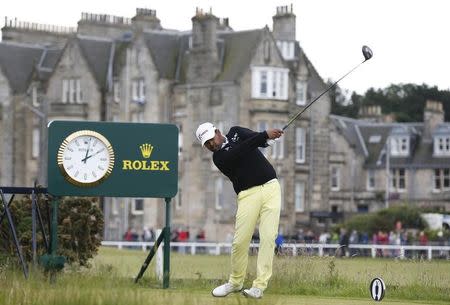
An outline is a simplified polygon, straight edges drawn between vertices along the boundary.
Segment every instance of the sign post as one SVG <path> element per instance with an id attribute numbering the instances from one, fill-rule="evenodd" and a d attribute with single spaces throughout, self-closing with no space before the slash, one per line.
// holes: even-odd
<path id="1" fill-rule="evenodd" d="M 165 227 L 155 246 L 156 248 L 164 238 L 164 265 L 163 288 L 169 288 L 170 260 L 170 201 L 176 194 L 178 190 L 178 128 L 171 124 L 127 123 L 72 121 L 53 121 L 49 123 L 48 162 L 48 192 L 55 196 L 100 196 L 115 197 L 164 198 L 166 207 Z"/>

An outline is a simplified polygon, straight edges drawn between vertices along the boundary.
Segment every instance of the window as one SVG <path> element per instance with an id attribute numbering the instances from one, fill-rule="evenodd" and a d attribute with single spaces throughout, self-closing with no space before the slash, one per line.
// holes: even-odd
<path id="1" fill-rule="evenodd" d="M 295 145 L 295 156 L 296 163 L 305 163 L 305 129 L 303 128 L 297 127 L 295 133 L 296 138 Z"/>
<path id="2" fill-rule="evenodd" d="M 367 173 L 367 190 L 374 190 L 375 186 L 375 171 L 373 170 L 368 170 Z"/>
<path id="3" fill-rule="evenodd" d="M 332 166 L 331 169 L 331 178 L 330 176 L 331 182 L 331 190 L 334 191 L 339 191 L 340 189 L 340 168 L 336 166 Z"/>
<path id="4" fill-rule="evenodd" d="M 380 143 L 381 139 L 381 135 L 371 135 L 369 138 L 369 143 Z"/>
<path id="5" fill-rule="evenodd" d="M 450 154 L 450 136 L 435 136 L 434 139 L 434 155 L 437 156 L 449 156 Z"/>
<path id="6" fill-rule="evenodd" d="M 62 82 L 62 102 L 65 103 L 81 103 L 82 101 L 81 81 L 77 78 L 71 78 L 69 79 L 63 79 Z"/>
<path id="7" fill-rule="evenodd" d="M 142 215 L 144 212 L 144 199 L 133 199 L 132 202 L 132 211 L 131 211 L 133 215 Z"/>
<path id="8" fill-rule="evenodd" d="M 258 124 L 257 125 L 256 130 L 260 132 L 264 131 L 268 129 L 268 126 L 266 121 L 260 121 L 256 123 Z M 260 150 L 266 158 L 268 155 L 268 148 L 259 148 Z"/>
<path id="9" fill-rule="evenodd" d="M 146 92 L 145 83 L 143 78 L 138 78 L 140 79 L 134 79 L 132 82 L 132 100 L 135 102 L 141 103 L 145 103 L 145 96 Z"/>
<path id="10" fill-rule="evenodd" d="M 260 93 L 262 96 L 266 96 L 267 94 L 267 72 L 265 71 L 261 71 L 260 76 L 261 76 L 260 89 Z"/>
<path id="11" fill-rule="evenodd" d="M 409 137 L 401 136 L 403 137 L 397 136 L 395 137 L 390 137 L 390 151 L 392 156 L 408 156 L 409 154 Z"/>
<path id="12" fill-rule="evenodd" d="M 369 212 L 369 208 L 367 204 L 358 204 L 357 207 L 357 212 L 360 213 L 367 213 Z"/>
<path id="13" fill-rule="evenodd" d="M 304 198 L 305 192 L 305 183 L 300 181 L 296 181 L 295 184 L 295 192 L 294 190 L 295 198 L 295 212 L 304 212 L 305 208 Z"/>
<path id="14" fill-rule="evenodd" d="M 276 99 L 283 100 L 287 100 L 288 96 L 288 69 L 283 68 L 267 67 L 252 67 L 252 97 L 255 98 Z"/>
<path id="15" fill-rule="evenodd" d="M 40 145 L 40 131 L 37 127 L 33 129 L 32 136 L 32 158 L 37 158 L 39 157 Z"/>
<path id="16" fill-rule="evenodd" d="M 183 140 L 182 125 L 180 125 L 182 124 L 178 125 L 179 129 L 178 138 L 178 155 L 181 156 L 183 149 Z"/>
<path id="17" fill-rule="evenodd" d="M 401 192 L 405 191 L 406 187 L 406 182 L 405 171 L 404 167 L 399 169 L 391 169 L 390 174 L 390 182 L 391 190 Z"/>
<path id="18" fill-rule="evenodd" d="M 265 40 L 263 46 L 264 58 L 266 61 L 270 60 L 270 42 L 267 40 Z"/>
<path id="19" fill-rule="evenodd" d="M 141 123 L 144 122 L 144 112 L 140 111 L 141 112 L 132 112 L 131 115 L 131 122 Z"/>
<path id="20" fill-rule="evenodd" d="M 272 147 L 272 153 L 271 157 L 274 159 L 283 159 L 284 157 L 284 137 L 280 137 L 280 138 L 276 140 Z M 283 123 L 277 122 L 278 123 L 274 123 L 274 128 L 281 129 L 283 128 Z"/>
<path id="21" fill-rule="evenodd" d="M 221 177 L 217 177 L 215 180 L 215 206 L 216 210 L 221 210 L 223 207 L 224 202 L 223 183 L 223 178 Z"/>
<path id="22" fill-rule="evenodd" d="M 277 46 L 279 49 L 284 59 L 294 59 L 294 50 L 295 46 L 293 41 L 279 41 L 281 40 L 277 41 Z"/>
<path id="23" fill-rule="evenodd" d="M 111 213 L 114 215 L 118 215 L 119 213 L 119 199 L 114 197 L 112 198 L 111 207 Z"/>
<path id="24" fill-rule="evenodd" d="M 182 190 L 181 188 L 178 188 L 178 191 L 176 196 L 175 197 L 175 208 L 176 210 L 180 210 L 182 207 L 182 203 L 181 198 L 182 198 L 181 194 Z"/>
<path id="25" fill-rule="evenodd" d="M 296 86 L 296 104 L 302 106 L 306 105 L 307 93 L 307 85 L 306 81 L 297 81 Z"/>
<path id="26" fill-rule="evenodd" d="M 281 201 L 281 211 L 284 211 L 285 209 L 285 179 L 282 177 L 278 177 L 278 181 L 280 185 Z"/>
<path id="27" fill-rule="evenodd" d="M 433 190 L 436 191 L 449 190 L 450 188 L 450 168 L 445 168 L 447 169 L 435 169 L 434 172 L 434 186 Z"/>
<path id="28" fill-rule="evenodd" d="M 35 107 L 39 107 L 40 104 L 39 103 L 38 97 L 37 86 L 33 86 L 32 89 L 32 105 Z"/>
<path id="29" fill-rule="evenodd" d="M 120 92 L 119 81 L 115 81 L 113 87 L 113 96 L 114 96 L 113 98 L 115 103 L 119 103 L 120 101 Z"/>

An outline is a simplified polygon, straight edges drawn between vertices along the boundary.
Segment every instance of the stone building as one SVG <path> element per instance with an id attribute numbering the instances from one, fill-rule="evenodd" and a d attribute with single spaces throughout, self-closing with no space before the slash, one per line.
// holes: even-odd
<path id="1" fill-rule="evenodd" d="M 276 7 L 272 30 L 267 27 L 244 31 L 233 31 L 228 18 L 218 18 L 209 12 L 197 9 L 192 19 L 192 29 L 185 31 L 164 29 L 154 10 L 137 8 L 134 18 L 83 13 L 76 29 L 5 20 L 0 47 L 0 138 L 3 144 L 0 153 L 0 185 L 31 186 L 36 179 L 41 184 L 46 185 L 46 122 L 57 119 L 130 122 L 175 123 L 179 128 L 179 192 L 172 204 L 173 228 L 189 229 L 193 238 L 198 230 L 205 230 L 207 240 L 225 240 L 234 229 L 235 195 L 230 182 L 212 165 L 211 154 L 201 147 L 194 136 L 195 129 L 201 122 L 212 121 L 224 132 L 234 125 L 246 126 L 255 130 L 263 130 L 269 127 L 281 127 L 313 98 L 325 90 L 326 86 L 296 39 L 296 17 L 291 6 Z M 389 159 L 396 178 L 395 186 L 405 183 L 401 170 L 395 171 L 397 161 L 409 164 L 411 158 L 386 158 L 382 151 L 388 135 L 409 132 L 411 147 L 415 149 L 435 136 L 448 133 L 448 129 L 437 110 L 424 118 L 431 122 L 428 131 L 422 123 L 412 124 L 376 123 L 365 120 L 356 120 L 330 115 L 330 100 L 326 95 L 289 127 L 284 136 L 273 147 L 263 150 L 277 171 L 282 188 L 283 201 L 280 229 L 284 234 L 294 234 L 299 228 L 310 226 L 321 229 L 353 213 L 370 211 L 383 207 L 386 200 L 382 197 L 385 162 Z M 161 199 L 137 198 L 104 198 L 105 239 L 121 239 L 127 228 L 163 227 L 164 206 Z M 423 167 L 414 171 L 414 195 L 401 194 L 399 199 L 443 203 L 432 198 L 448 198 L 448 170 L 442 162 L 436 170 L 428 163 L 416 163 Z M 419 191 L 432 172 L 440 175 L 442 192 Z M 437 148 L 448 152 L 448 138 L 439 136 Z M 372 132 L 383 131 L 379 142 L 373 143 Z M 376 184 L 373 188 L 365 188 L 366 176 Z M 428 135 L 426 141 L 418 141 L 420 132 Z M 391 191 L 388 199 L 398 193 Z"/>
<path id="2" fill-rule="evenodd" d="M 423 122 L 411 123 L 393 123 L 390 117 L 384 118 L 379 106 L 369 106 L 363 109 L 361 119 L 356 120 L 334 115 L 330 115 L 332 125 L 331 132 L 332 145 L 335 149 L 330 153 L 331 187 L 329 202 L 331 211 L 344 211 L 348 213 L 362 213 L 375 211 L 382 208 L 401 203 L 414 204 L 418 206 L 437 209 L 443 211 L 450 211 L 450 123 L 444 122 L 444 113 L 442 103 L 437 101 L 427 100 L 425 105 Z"/>

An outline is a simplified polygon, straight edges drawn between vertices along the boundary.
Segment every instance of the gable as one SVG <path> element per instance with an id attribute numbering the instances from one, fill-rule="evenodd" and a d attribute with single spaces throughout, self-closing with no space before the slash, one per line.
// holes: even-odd
<path id="1" fill-rule="evenodd" d="M 252 56 L 250 64 L 252 66 L 268 66 L 275 67 L 288 68 L 285 61 L 282 56 L 277 46 L 276 42 L 271 34 L 267 29 L 263 29 L 259 40 L 257 40 Z"/>

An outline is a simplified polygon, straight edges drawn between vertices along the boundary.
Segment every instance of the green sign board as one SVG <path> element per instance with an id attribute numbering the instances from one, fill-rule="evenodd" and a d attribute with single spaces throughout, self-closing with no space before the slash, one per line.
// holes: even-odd
<path id="1" fill-rule="evenodd" d="M 173 198 L 176 194 L 178 189 L 178 129 L 176 125 L 166 124 L 131 123 L 74 121 L 53 121 L 49 124 L 48 133 L 48 192 L 57 196 L 92 196 Z"/>

